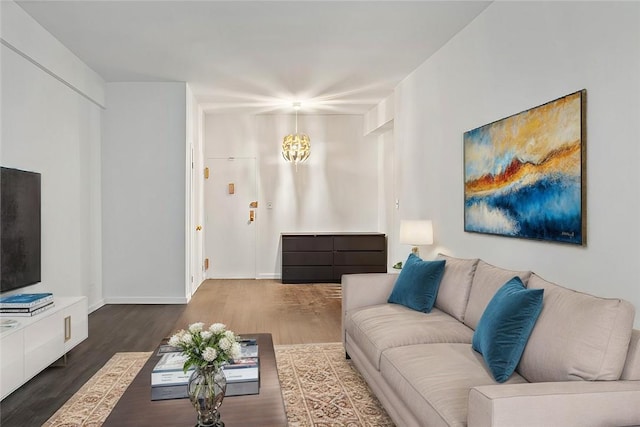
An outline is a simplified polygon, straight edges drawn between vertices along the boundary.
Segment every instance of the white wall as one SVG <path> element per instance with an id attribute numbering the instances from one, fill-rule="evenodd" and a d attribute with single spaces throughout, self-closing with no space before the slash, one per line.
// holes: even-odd
<path id="1" fill-rule="evenodd" d="M 392 93 L 364 115 L 364 132 L 366 140 L 377 145 L 378 153 L 378 197 L 377 204 L 378 214 L 378 231 L 386 233 L 388 242 L 395 242 L 398 238 L 399 221 L 396 204 L 396 171 L 398 167 L 395 152 L 394 135 L 395 97 Z M 400 251 L 396 244 L 388 244 L 388 254 L 387 259 L 388 271 L 397 272 L 397 270 L 392 270 L 392 266 L 398 261 L 405 256 L 404 252 Z"/>
<path id="2" fill-rule="evenodd" d="M 280 247 L 280 232 L 363 232 L 378 231 L 378 147 L 375 142 L 363 137 L 363 116 L 311 115 L 300 115 L 298 119 L 298 129 L 311 137 L 311 156 L 296 172 L 293 166 L 284 161 L 281 154 L 282 137 L 294 130 L 294 115 L 268 115 L 250 116 L 209 114 L 205 118 L 205 157 L 256 157 L 258 166 L 258 185 L 259 199 L 257 249 L 257 278 L 280 277 L 281 268 Z M 273 209 L 265 209 L 268 201 L 273 203 Z"/>
<path id="3" fill-rule="evenodd" d="M 406 254 L 398 249 L 396 245 L 390 243 L 398 240 L 399 226 L 398 210 L 395 205 L 396 195 L 395 187 L 397 164 L 395 154 L 394 133 L 392 129 L 377 136 L 373 136 L 376 140 L 379 152 L 378 167 L 378 204 L 379 222 L 378 226 L 379 230 L 387 235 L 388 245 L 387 244 L 388 254 L 387 261 L 388 271 L 395 272 L 391 268 L 397 262 L 406 258 Z"/>
<path id="4" fill-rule="evenodd" d="M 187 301 L 185 278 L 185 237 L 186 137 L 186 103 L 187 95 L 185 83 L 107 83 L 107 107 L 103 117 L 102 172 L 103 278 L 105 301 L 109 303 L 183 303 Z"/>
<path id="5" fill-rule="evenodd" d="M 531 269 L 548 280 L 604 297 L 620 297 L 631 301 L 640 311 L 640 277 L 637 266 L 640 259 L 640 168 L 640 2 L 494 2 L 486 11 L 403 81 L 396 89 L 394 140 L 399 167 L 396 191 L 401 201 L 399 216 L 431 218 L 434 222 L 436 245 L 428 256 L 440 251 L 463 257 L 480 257 L 491 263 L 514 269 Z M 462 135 L 466 131 L 584 88 L 587 90 L 587 247 L 582 247 L 467 233 L 463 232 L 463 200 Z M 409 247 L 392 243 L 408 254 Z"/>
<path id="6" fill-rule="evenodd" d="M 104 80 L 40 25 L 18 5 L 12 0 L 3 0 L 0 4 L 0 29 L 3 44 L 23 56 L 34 65 L 69 87 L 72 90 L 101 106 L 105 106 L 105 95 Z"/>
<path id="7" fill-rule="evenodd" d="M 2 2 L 2 44 L 0 48 L 1 92 L 0 117 L 1 129 L 0 150 L 2 166 L 31 170 L 41 173 L 42 197 L 42 283 L 20 290 L 30 292 L 48 291 L 58 296 L 88 296 L 90 311 L 102 305 L 100 202 L 100 179 L 101 107 L 89 99 L 101 99 L 103 90 L 101 78 L 50 35 L 13 2 Z"/>
<path id="8" fill-rule="evenodd" d="M 395 100 L 393 93 L 381 101 L 364 115 L 364 135 L 376 134 L 380 134 L 393 128 Z"/>

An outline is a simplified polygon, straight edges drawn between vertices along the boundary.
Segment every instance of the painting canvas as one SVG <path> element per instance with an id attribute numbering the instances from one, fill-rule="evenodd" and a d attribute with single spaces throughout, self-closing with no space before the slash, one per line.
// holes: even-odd
<path id="1" fill-rule="evenodd" d="M 582 245 L 586 244 L 585 225 L 585 149 L 584 124 L 586 92 L 583 90 L 464 133 L 464 187 L 465 231 Z"/>

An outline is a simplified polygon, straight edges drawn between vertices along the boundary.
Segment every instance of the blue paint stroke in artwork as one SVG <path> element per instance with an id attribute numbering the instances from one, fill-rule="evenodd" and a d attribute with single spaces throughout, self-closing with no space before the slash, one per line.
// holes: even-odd
<path id="1" fill-rule="evenodd" d="M 473 211 L 482 205 L 485 214 L 489 212 L 498 217 L 500 221 L 509 230 L 497 230 L 494 223 L 487 226 L 486 222 L 478 221 L 469 216 L 465 216 L 465 230 L 471 231 L 495 234 L 507 234 L 516 237 L 547 240 L 579 244 L 582 240 L 581 194 L 579 177 L 558 174 L 546 177 L 532 184 L 495 192 L 489 195 L 468 197 L 465 201 L 466 211 Z"/>
<path id="2" fill-rule="evenodd" d="M 474 149 L 492 153 L 483 160 L 477 158 L 473 161 L 465 162 L 465 173 L 466 179 L 474 179 L 484 175 L 498 175 L 504 172 L 507 168 L 517 156 L 517 147 L 515 146 L 510 149 L 500 152 L 496 152 L 491 133 L 492 125 L 487 125 L 465 132 L 464 137 L 464 142 L 466 146 L 476 148 Z"/>

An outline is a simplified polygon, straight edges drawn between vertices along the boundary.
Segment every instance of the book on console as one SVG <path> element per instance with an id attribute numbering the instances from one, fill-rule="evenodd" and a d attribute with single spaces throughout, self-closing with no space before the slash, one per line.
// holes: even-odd
<path id="1" fill-rule="evenodd" d="M 0 317 L 31 317 L 36 315 L 53 307 L 55 302 L 51 301 L 46 304 L 25 312 L 19 311 L 8 311 L 5 309 L 0 309 Z"/>
<path id="2" fill-rule="evenodd" d="M 31 293 L 29 294 L 16 294 L 1 298 L 0 299 L 0 309 L 5 308 L 28 308 L 36 306 L 43 305 L 44 303 L 53 301 L 53 293 Z"/>
<path id="3" fill-rule="evenodd" d="M 40 303 L 36 305 L 29 307 L 0 307 L 0 313 L 29 313 L 35 311 L 40 308 L 49 305 L 53 303 L 53 300 L 47 299 Z"/>

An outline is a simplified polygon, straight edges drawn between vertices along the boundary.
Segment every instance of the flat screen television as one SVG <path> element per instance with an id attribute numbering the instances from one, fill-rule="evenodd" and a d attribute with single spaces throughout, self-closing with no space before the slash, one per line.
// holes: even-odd
<path id="1" fill-rule="evenodd" d="M 41 281 L 41 177 L 39 173 L 1 167 L 0 174 L 0 247 L 0 292 L 4 292 L 35 284 Z"/>

